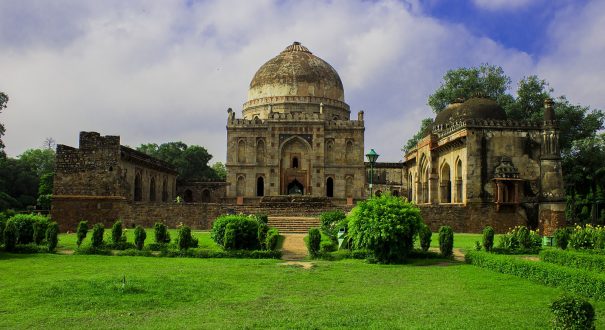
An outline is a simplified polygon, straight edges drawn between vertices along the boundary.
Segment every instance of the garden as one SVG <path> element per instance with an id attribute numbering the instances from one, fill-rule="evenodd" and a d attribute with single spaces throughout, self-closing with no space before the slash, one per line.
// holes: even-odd
<path id="1" fill-rule="evenodd" d="M 305 242 L 309 250 L 308 267 L 280 261 L 282 238 L 276 230 L 267 226 L 266 215 L 225 215 L 216 220 L 211 231 L 193 231 L 186 226 L 170 228 L 159 222 L 152 228 L 124 228 L 119 220 L 109 229 L 82 220 L 73 233 L 59 234 L 56 224 L 44 217 L 32 215 L 14 215 L 0 217 L 2 248 L 0 259 L 3 288 L 0 293 L 1 328 L 79 328 L 83 325 L 106 328 L 234 328 L 286 327 L 291 328 L 379 328 L 394 327 L 417 328 L 585 328 L 605 326 L 605 320 L 600 313 L 604 308 L 605 228 L 590 226 L 560 229 L 555 233 L 554 246 L 543 247 L 540 234 L 525 227 L 512 228 L 508 233 L 498 235 L 488 226 L 482 234 L 455 233 L 447 226 L 435 233 L 430 231 L 413 204 L 385 195 L 358 204 L 348 216 L 337 211 L 321 214 L 321 228 L 311 228 Z M 467 262 L 458 261 L 463 253 Z"/>

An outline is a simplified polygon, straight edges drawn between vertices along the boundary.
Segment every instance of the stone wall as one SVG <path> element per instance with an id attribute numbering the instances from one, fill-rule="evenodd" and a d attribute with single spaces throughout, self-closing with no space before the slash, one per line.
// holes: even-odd
<path id="1" fill-rule="evenodd" d="M 420 205 L 421 213 L 425 223 L 430 227 L 433 232 L 438 231 L 441 226 L 448 225 L 452 227 L 454 232 L 463 233 L 480 233 L 486 225 L 492 226 L 497 233 L 505 233 L 511 228 L 521 225 L 527 225 L 527 217 L 523 208 L 519 207 L 512 207 L 501 210 L 497 212 L 494 204 L 468 204 L 466 205 Z"/>

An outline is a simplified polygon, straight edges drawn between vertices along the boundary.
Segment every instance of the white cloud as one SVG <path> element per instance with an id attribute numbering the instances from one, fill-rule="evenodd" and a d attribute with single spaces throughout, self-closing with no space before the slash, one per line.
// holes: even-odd
<path id="1" fill-rule="evenodd" d="M 534 63 L 529 55 L 503 46 L 489 39 L 474 36 L 462 26 L 448 24 L 423 15 L 418 1 L 387 1 L 357 2 L 340 0 L 330 1 L 212 1 L 196 3 L 190 6 L 175 2 L 116 2 L 64 2 L 74 8 L 64 11 L 55 9 L 56 16 L 50 24 L 44 16 L 27 13 L 44 13 L 50 2 L 19 2 L 21 8 L 0 8 L 0 23 L 8 15 L 20 14 L 27 26 L 21 34 L 7 29 L 19 29 L 11 25 L 0 25 L 0 42 L 5 45 L 0 55 L 0 89 L 10 95 L 9 107 L 0 116 L 8 129 L 4 141 L 8 154 L 14 156 L 29 148 L 38 147 L 46 137 L 53 136 L 60 144 L 76 145 L 79 130 L 93 130 L 105 134 L 121 135 L 123 144 L 136 146 L 140 143 L 178 141 L 205 146 L 217 161 L 224 161 L 226 153 L 226 109 L 231 106 L 238 114 L 246 97 L 248 85 L 255 71 L 294 40 L 298 40 L 337 69 L 344 83 L 346 100 L 351 106 L 354 119 L 358 110 L 366 110 L 366 148 L 375 148 L 384 162 L 401 160 L 400 147 L 417 131 L 420 119 L 432 115 L 426 103 L 428 95 L 438 87 L 443 73 L 450 68 L 478 65 L 485 62 L 501 65 L 514 80 L 534 72 Z M 55 22 L 70 22 L 63 26 Z"/>
<path id="2" fill-rule="evenodd" d="M 478 7 L 488 10 L 509 10 L 521 8 L 540 1 L 542 0 L 473 0 L 473 3 Z"/>

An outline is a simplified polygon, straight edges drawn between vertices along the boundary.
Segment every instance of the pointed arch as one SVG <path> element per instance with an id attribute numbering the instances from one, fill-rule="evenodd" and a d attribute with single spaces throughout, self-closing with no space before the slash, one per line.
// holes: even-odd
<path id="1" fill-rule="evenodd" d="M 243 176 L 238 176 L 236 183 L 236 192 L 237 196 L 244 196 L 245 190 L 245 177 Z"/>
<path id="2" fill-rule="evenodd" d="M 209 203 L 211 200 L 211 193 L 209 189 L 204 189 L 202 192 L 201 202 L 205 203 Z"/>
<path id="3" fill-rule="evenodd" d="M 451 172 L 450 167 L 448 163 L 444 161 L 441 167 L 440 174 L 440 203 L 451 203 L 451 190 L 452 192 L 451 183 Z"/>
<path id="4" fill-rule="evenodd" d="M 354 163 L 355 158 L 354 151 L 354 147 L 353 140 L 347 140 L 345 148 L 345 153 L 346 161 L 349 165 L 350 164 Z"/>
<path id="5" fill-rule="evenodd" d="M 256 196 L 260 197 L 264 196 L 264 178 L 263 176 L 259 176 L 257 179 L 256 188 Z"/>
<path id="6" fill-rule="evenodd" d="M 165 177 L 162 184 L 162 202 L 167 202 L 168 200 L 168 189 L 167 180 Z"/>
<path id="7" fill-rule="evenodd" d="M 265 163 L 265 144 L 262 138 L 257 140 L 256 151 L 256 164 L 262 167 Z"/>
<path id="8" fill-rule="evenodd" d="M 326 180 L 326 196 L 329 197 L 334 197 L 334 181 L 332 177 L 328 177 Z"/>
<path id="9" fill-rule="evenodd" d="M 142 177 L 140 172 L 137 172 L 135 175 L 134 188 L 134 201 L 142 201 Z"/>
<path id="10" fill-rule="evenodd" d="M 463 164 L 461 159 L 457 158 L 456 162 L 455 181 L 455 202 L 458 203 L 463 203 L 464 201 L 463 186 Z"/>
<path id="11" fill-rule="evenodd" d="M 237 162 L 240 163 L 245 163 L 246 161 L 246 144 L 244 139 L 240 139 L 238 142 L 237 147 Z"/>
<path id="12" fill-rule="evenodd" d="M 187 188 L 184 192 L 184 201 L 187 203 L 191 203 L 195 200 L 193 198 L 193 194 L 192 190 L 188 189 Z"/>
<path id="13" fill-rule="evenodd" d="M 155 178 L 153 175 L 150 179 L 149 188 L 149 201 L 155 202 L 156 198 L 156 183 Z"/>

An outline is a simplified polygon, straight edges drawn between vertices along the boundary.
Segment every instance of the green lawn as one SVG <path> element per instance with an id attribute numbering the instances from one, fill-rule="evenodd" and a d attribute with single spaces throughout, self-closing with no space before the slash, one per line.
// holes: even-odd
<path id="1" fill-rule="evenodd" d="M 351 328 L 524 329 L 548 328 L 551 315 L 547 306 L 562 291 L 532 283 L 520 278 L 496 273 L 469 265 L 453 263 L 430 265 L 372 265 L 360 261 L 316 262 L 316 267 L 308 270 L 293 266 L 285 266 L 278 260 L 210 259 L 88 256 L 84 255 L 22 255 L 0 254 L 0 271 L 2 282 L 0 293 L 0 328 L 213 328 Z M 597 328 L 605 326 L 605 318 L 601 316 L 605 303 L 595 303 L 598 317 Z M 127 284 L 122 288 L 122 280 L 125 275 Z"/>

